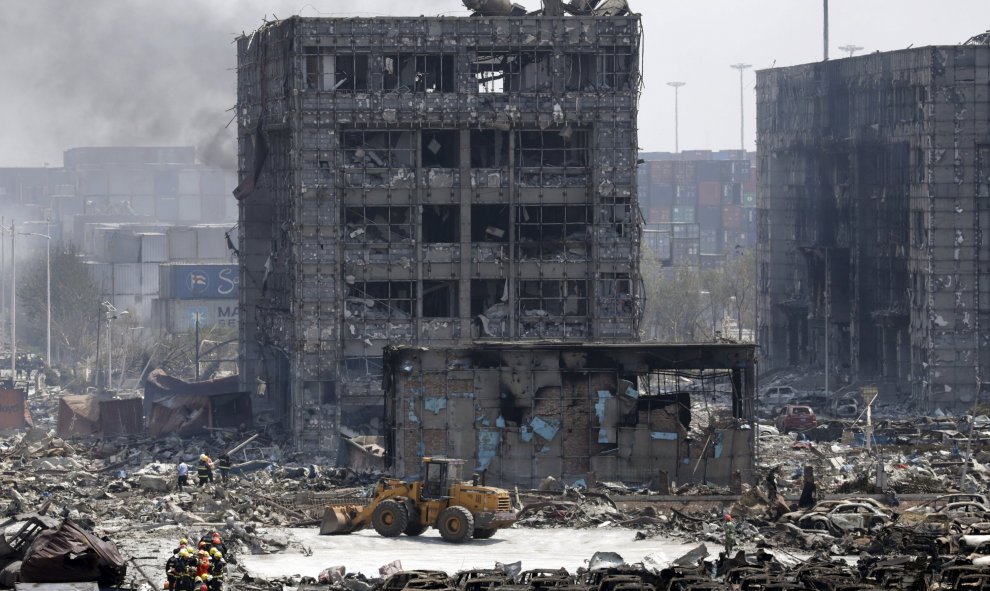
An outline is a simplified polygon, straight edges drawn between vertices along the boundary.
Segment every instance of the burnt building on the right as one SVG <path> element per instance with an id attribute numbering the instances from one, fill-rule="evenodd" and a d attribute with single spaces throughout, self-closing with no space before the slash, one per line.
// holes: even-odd
<path id="1" fill-rule="evenodd" d="M 798 366 L 829 367 L 830 391 L 848 384 L 878 383 L 886 390 L 908 396 L 920 411 L 969 409 L 990 380 L 990 44 L 975 38 L 964 45 L 915 48 L 759 72 L 757 76 L 759 179 L 758 266 L 759 334 L 762 370 Z"/>

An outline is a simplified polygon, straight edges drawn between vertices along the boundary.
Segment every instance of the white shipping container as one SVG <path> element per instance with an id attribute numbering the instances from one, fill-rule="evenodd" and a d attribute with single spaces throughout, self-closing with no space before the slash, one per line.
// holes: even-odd
<path id="1" fill-rule="evenodd" d="M 154 197 L 149 195 L 134 195 L 130 197 L 131 207 L 136 215 L 154 217 L 156 213 Z"/>
<path id="2" fill-rule="evenodd" d="M 139 263 L 117 263 L 112 266 L 112 281 L 111 292 L 114 296 L 121 295 L 142 295 L 142 265 Z"/>
<path id="3" fill-rule="evenodd" d="M 114 196 L 126 196 L 132 194 L 132 188 L 131 175 L 130 171 L 124 170 L 113 170 L 108 173 L 109 195 Z"/>
<path id="4" fill-rule="evenodd" d="M 161 221 L 175 221 L 179 219 L 178 202 L 176 197 L 158 197 L 156 204 L 156 217 Z"/>
<path id="5" fill-rule="evenodd" d="M 140 254 L 141 240 L 139 236 L 134 234 L 132 229 L 128 228 L 121 228 L 109 234 L 107 242 L 106 261 L 114 263 L 136 263 L 140 261 Z"/>
<path id="6" fill-rule="evenodd" d="M 208 225 L 194 227 L 197 233 L 198 251 L 198 260 L 229 260 L 230 254 L 227 248 L 226 241 L 224 234 L 227 228 L 226 226 Z"/>
<path id="7" fill-rule="evenodd" d="M 118 226 L 100 223 L 87 223 L 84 227 L 83 249 L 85 253 L 90 255 L 98 260 L 105 261 L 107 258 L 107 247 L 108 235 L 117 229 Z"/>
<path id="8" fill-rule="evenodd" d="M 145 233 L 139 234 L 141 241 L 140 259 L 142 263 L 159 263 L 168 261 L 167 235 L 164 233 Z"/>
<path id="9" fill-rule="evenodd" d="M 132 190 L 134 195 L 149 196 L 154 196 L 154 180 L 153 171 L 146 169 L 140 169 L 133 172 L 132 183 Z"/>
<path id="10" fill-rule="evenodd" d="M 141 291 L 142 295 L 151 296 L 158 296 L 160 286 L 159 263 L 155 262 L 146 262 L 141 264 L 142 268 L 141 277 Z"/>
<path id="11" fill-rule="evenodd" d="M 104 262 L 87 261 L 85 264 L 93 283 L 104 292 L 109 292 L 111 285 L 111 264 Z"/>
<path id="12" fill-rule="evenodd" d="M 200 182 L 200 172 L 197 170 L 178 170 L 178 195 L 201 195 Z"/>
<path id="13" fill-rule="evenodd" d="M 176 227 L 168 229 L 168 244 L 169 254 L 168 259 L 171 261 L 187 261 L 196 260 L 198 256 L 197 235 L 196 230 L 186 227 Z"/>
<path id="14" fill-rule="evenodd" d="M 178 219 L 184 221 L 198 223 L 201 219 L 201 197 L 197 195 L 192 196 L 184 195 L 178 197 Z"/>
<path id="15" fill-rule="evenodd" d="M 128 311 L 128 316 L 122 317 L 118 316 L 118 320 L 113 326 L 115 343 L 121 342 L 120 339 L 125 338 L 125 331 L 129 331 L 131 327 L 140 326 L 152 319 L 154 297 L 131 294 L 118 294 L 114 299 L 114 305 L 118 311 Z"/>

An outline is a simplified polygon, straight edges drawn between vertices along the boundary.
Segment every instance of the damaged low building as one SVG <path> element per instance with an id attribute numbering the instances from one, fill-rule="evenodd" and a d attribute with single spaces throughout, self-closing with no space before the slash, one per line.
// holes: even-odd
<path id="1" fill-rule="evenodd" d="M 386 395 L 386 466 L 397 475 L 417 474 L 421 457 L 437 455 L 465 459 L 473 470 L 484 471 L 488 483 L 506 486 L 536 487 L 547 475 L 569 482 L 599 480 L 653 483 L 661 491 L 669 484 L 699 482 L 723 485 L 752 481 L 754 453 L 752 414 L 755 377 L 755 345 L 721 344 L 700 345 L 521 343 L 490 342 L 462 348 L 391 347 L 386 350 L 384 376 Z M 692 416 L 692 398 L 708 400 L 719 390 L 731 401 L 731 416 L 718 419 L 712 415 Z"/>
<path id="2" fill-rule="evenodd" d="M 765 370 L 803 364 L 827 368 L 832 387 L 859 381 L 877 381 L 882 391 L 909 393 L 919 409 L 968 410 L 988 380 L 983 370 L 990 358 L 987 328 L 990 324 L 990 244 L 983 238 L 990 226 L 990 46 L 975 39 L 965 45 L 913 48 L 759 72 L 757 77 L 760 186 L 758 256 L 759 337 Z"/>
<path id="3" fill-rule="evenodd" d="M 238 40 L 238 111 L 241 172 L 239 225 L 241 389 L 253 391 L 256 419 L 285 426 L 301 447 L 336 450 L 340 424 L 369 435 L 382 430 L 381 350 L 389 342 L 453 346 L 486 339 L 517 340 L 626 341 L 637 338 L 640 230 L 636 185 L 637 113 L 640 84 L 640 18 L 626 11 L 624 2 L 547 3 L 545 15 L 521 13 L 507 2 L 477 2 L 478 15 L 460 18 L 293 18 L 271 23 Z"/>

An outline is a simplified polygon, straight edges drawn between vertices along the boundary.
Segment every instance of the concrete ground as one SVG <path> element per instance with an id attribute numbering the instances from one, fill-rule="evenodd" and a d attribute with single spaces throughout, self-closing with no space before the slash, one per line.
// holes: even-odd
<path id="1" fill-rule="evenodd" d="M 287 534 L 292 541 L 291 549 L 279 554 L 239 556 L 240 564 L 253 575 L 269 578 L 296 574 L 315 577 L 324 568 L 343 564 L 349 573 L 362 573 L 370 577 L 377 577 L 379 567 L 398 559 L 404 569 L 439 569 L 451 573 L 465 569 L 494 567 L 496 562 L 507 563 L 522 561 L 522 569 L 563 567 L 572 572 L 583 565 L 597 551 L 617 552 L 629 563 L 637 562 L 652 554 L 657 561 L 667 564 L 697 545 L 659 539 L 634 541 L 635 529 L 509 529 L 498 532 L 494 538 L 461 544 L 445 543 L 433 528 L 419 537 L 383 538 L 370 529 L 343 536 L 320 536 L 315 528 L 276 529 L 277 534 Z M 308 557 L 298 549 L 300 545 L 313 551 Z M 717 553 L 719 548 L 708 548 Z"/>

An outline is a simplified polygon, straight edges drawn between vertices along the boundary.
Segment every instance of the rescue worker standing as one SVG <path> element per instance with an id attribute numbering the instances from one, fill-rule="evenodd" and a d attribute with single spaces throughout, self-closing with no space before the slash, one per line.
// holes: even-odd
<path id="1" fill-rule="evenodd" d="M 228 483 L 230 468 L 231 470 L 231 462 L 230 458 L 228 454 L 224 453 L 219 458 L 217 465 L 220 473 L 221 481 L 224 485 Z"/>
<path id="2" fill-rule="evenodd" d="M 200 457 L 200 462 L 197 469 L 198 481 L 198 486 L 202 487 L 208 482 L 213 483 L 213 464 L 208 455 L 202 454 Z"/>
<path id="3" fill-rule="evenodd" d="M 735 544 L 735 525 L 730 514 L 726 513 L 724 516 L 724 522 L 723 526 L 725 557 L 730 560 Z"/>
<path id="4" fill-rule="evenodd" d="M 223 578 L 225 573 L 225 562 L 222 555 L 215 546 L 210 551 L 211 560 L 210 577 L 208 584 L 210 591 L 221 591 Z"/>
<path id="5" fill-rule="evenodd" d="M 167 579 L 166 588 L 172 591 L 176 591 L 176 584 L 178 573 L 177 569 L 179 561 L 179 549 L 175 549 L 170 557 L 165 563 L 166 575 Z"/>
<path id="6" fill-rule="evenodd" d="M 177 469 L 178 481 L 178 489 L 181 493 L 184 489 L 184 486 L 188 486 L 188 473 L 189 469 L 187 464 L 183 461 L 180 461 Z"/>

